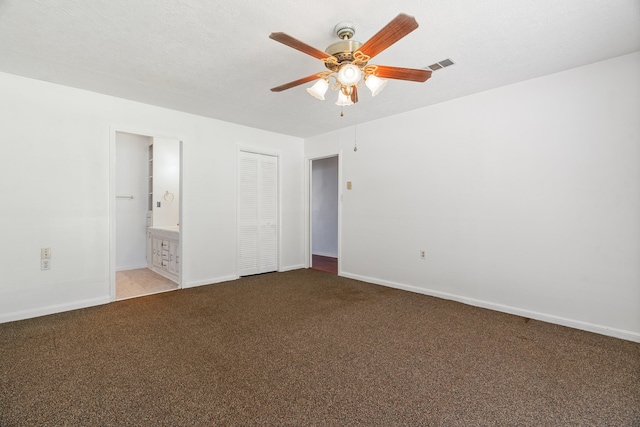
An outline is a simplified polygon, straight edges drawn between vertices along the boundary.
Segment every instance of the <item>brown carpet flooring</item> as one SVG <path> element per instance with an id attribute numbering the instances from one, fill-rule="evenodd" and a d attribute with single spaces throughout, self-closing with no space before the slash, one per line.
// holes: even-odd
<path id="1" fill-rule="evenodd" d="M 476 426 L 511 425 L 524 426 L 640 426 L 640 344 L 625 341 L 416 294 L 354 281 L 312 269 L 248 277 L 235 281 L 111 303 L 107 305 L 0 325 L 0 424 L 4 426 L 210 426 L 214 425 L 321 426 Z"/>

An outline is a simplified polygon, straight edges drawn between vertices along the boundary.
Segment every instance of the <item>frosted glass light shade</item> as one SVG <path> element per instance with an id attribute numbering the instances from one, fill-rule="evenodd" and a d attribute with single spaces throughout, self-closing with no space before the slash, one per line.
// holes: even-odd
<path id="1" fill-rule="evenodd" d="M 337 102 L 335 104 L 339 106 L 348 106 L 353 104 L 353 103 L 350 96 L 345 95 L 341 89 L 337 92 L 339 93 Z"/>
<path id="2" fill-rule="evenodd" d="M 338 73 L 338 79 L 343 85 L 348 86 L 352 86 L 356 84 L 360 81 L 362 74 L 360 68 L 352 64 L 346 64 L 341 67 Z"/>
<path id="3" fill-rule="evenodd" d="M 366 86 L 371 90 L 372 96 L 376 96 L 378 94 L 384 89 L 388 82 L 388 81 L 379 78 L 373 75 L 369 75 L 365 80 Z"/>
<path id="4" fill-rule="evenodd" d="M 328 89 L 329 85 L 327 81 L 323 79 L 319 79 L 312 87 L 306 89 L 309 94 L 318 99 L 323 100 L 325 99 L 324 96 Z"/>

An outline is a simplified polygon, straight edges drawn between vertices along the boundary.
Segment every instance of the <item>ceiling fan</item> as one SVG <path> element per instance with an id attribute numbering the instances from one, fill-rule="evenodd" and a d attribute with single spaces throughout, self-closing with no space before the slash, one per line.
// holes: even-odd
<path id="1" fill-rule="evenodd" d="M 410 81 L 423 82 L 431 77 L 432 70 L 404 68 L 380 65 L 370 65 L 369 61 L 384 50 L 416 29 L 418 24 L 414 17 L 401 13 L 380 30 L 364 44 L 352 39 L 355 32 L 353 23 L 347 22 L 342 22 L 335 26 L 336 35 L 342 40 L 331 45 L 323 52 L 282 32 L 271 33 L 269 37 L 274 40 L 321 60 L 329 71 L 321 72 L 272 88 L 272 92 L 280 92 L 317 79 L 316 83 L 311 87 L 307 88 L 307 92 L 318 99 L 324 100 L 324 96 L 334 78 L 332 89 L 339 90 L 337 105 L 342 106 L 352 105 L 358 102 L 358 88 L 362 86 L 362 79 L 375 97 L 386 85 L 387 81 L 383 78 Z"/>

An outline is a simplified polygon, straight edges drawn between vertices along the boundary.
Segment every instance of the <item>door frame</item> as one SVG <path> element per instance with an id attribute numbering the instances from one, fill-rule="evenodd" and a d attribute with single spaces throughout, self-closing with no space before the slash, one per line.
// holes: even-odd
<path id="1" fill-rule="evenodd" d="M 342 211 L 344 196 L 343 198 L 342 171 L 342 163 L 343 157 L 342 150 L 336 151 L 310 157 L 305 157 L 305 245 L 305 268 L 309 269 L 312 265 L 312 209 L 312 171 L 312 161 L 334 157 L 338 157 L 338 251 L 338 276 L 342 276 L 342 265 L 341 261 L 342 245 Z"/>
<path id="2" fill-rule="evenodd" d="M 235 224 L 236 244 L 236 278 L 245 277 L 240 275 L 240 271 L 239 254 L 240 248 L 238 228 L 238 214 L 239 210 L 238 183 L 240 178 L 239 171 L 240 153 L 243 152 L 256 154 L 276 157 L 278 166 L 277 175 L 277 239 L 277 271 L 282 272 L 282 199 L 281 195 L 282 185 L 282 153 L 278 150 L 272 150 L 241 144 L 236 144 L 236 176 L 235 185 L 236 207 L 236 220 Z"/>
<path id="3" fill-rule="evenodd" d="M 181 266 L 178 277 L 178 288 L 182 288 L 184 269 L 184 264 L 182 255 L 184 251 L 183 240 L 183 224 L 184 220 L 183 209 L 183 175 L 184 171 L 183 158 L 184 138 L 163 131 L 143 129 L 124 125 L 110 125 L 109 150 L 109 193 L 108 197 L 109 215 L 109 298 L 111 302 L 116 301 L 116 137 L 118 132 L 127 133 L 155 138 L 173 139 L 179 142 L 179 213 L 180 217 L 179 228 L 179 254 L 181 262 Z"/>

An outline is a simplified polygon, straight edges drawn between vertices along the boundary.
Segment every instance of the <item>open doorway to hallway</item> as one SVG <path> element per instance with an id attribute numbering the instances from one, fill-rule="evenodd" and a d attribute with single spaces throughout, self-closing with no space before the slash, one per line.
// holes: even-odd
<path id="1" fill-rule="evenodd" d="M 338 216 L 339 192 L 338 155 L 311 161 L 311 195 L 310 199 L 311 207 L 311 268 L 332 273 L 338 275 Z"/>

